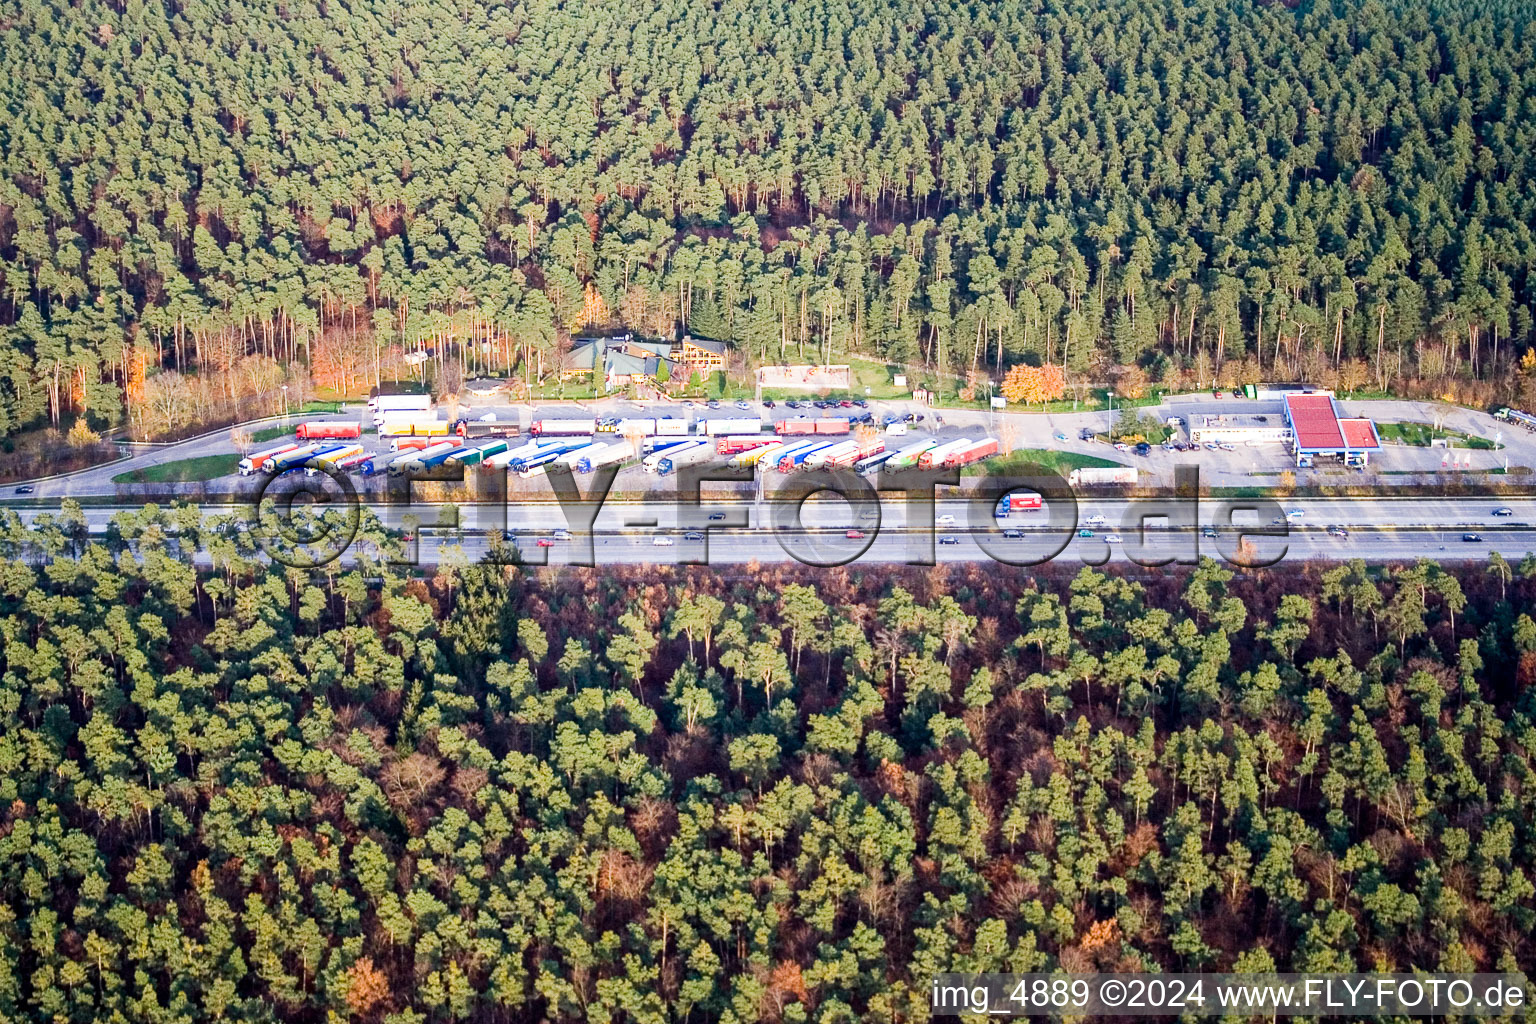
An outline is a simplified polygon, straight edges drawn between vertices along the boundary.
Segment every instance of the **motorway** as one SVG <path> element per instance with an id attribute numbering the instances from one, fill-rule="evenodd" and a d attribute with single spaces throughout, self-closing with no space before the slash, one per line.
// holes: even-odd
<path id="1" fill-rule="evenodd" d="M 812 564 L 964 562 L 991 558 L 1023 564 L 1054 558 L 1094 564 L 1130 560 L 1145 564 L 1192 560 L 1198 555 L 1233 559 L 1243 529 L 1269 528 L 1273 518 L 1293 511 L 1278 537 L 1253 535 L 1239 561 L 1249 564 L 1304 560 L 1485 560 L 1493 550 L 1515 560 L 1536 549 L 1536 498 L 1483 499 L 1305 498 L 1264 505 L 1256 501 L 1201 499 L 1192 517 L 1184 509 L 1122 499 L 1083 499 L 1076 511 L 1060 506 L 993 519 L 988 508 L 942 497 L 932 508 L 934 526 L 925 525 L 927 505 L 910 510 L 904 501 L 887 497 L 877 508 L 854 509 L 840 499 L 808 501 L 797 525 L 785 503 L 712 502 L 706 491 L 703 507 L 680 516 L 677 504 L 607 503 L 594 520 L 590 560 L 595 564 L 741 563 L 798 560 Z M 492 538 L 511 530 L 527 562 L 546 560 L 551 565 L 588 563 L 579 509 L 570 520 L 556 503 L 460 507 L 460 529 L 436 528 L 437 507 L 419 503 L 413 506 L 367 506 L 387 525 L 400 528 L 407 513 L 429 526 L 418 539 L 418 561 L 435 563 L 439 545 L 455 543 L 473 560 L 490 551 Z M 91 533 L 102 533 L 112 516 L 137 506 L 88 506 L 82 510 Z M 535 543 L 561 527 L 572 528 L 576 539 L 540 547 Z M 24 523 L 52 509 L 15 508 Z M 207 505 L 204 514 L 251 510 Z M 1148 518 L 1144 535 L 1138 528 L 1140 517 L 1171 513 L 1171 518 Z M 1328 535 L 1329 526 L 1346 527 L 1348 536 Z M 707 540 L 687 540 L 686 530 L 701 531 Z M 858 540 L 844 536 L 850 527 L 867 534 Z M 1020 529 L 1022 538 L 1003 538 L 1004 529 Z M 725 513 L 727 522 L 708 520 L 710 512 Z M 1200 535 L 1207 525 L 1217 530 L 1215 539 Z M 1499 507 L 1509 507 L 1511 516 L 1493 516 Z M 1092 528 L 1093 537 L 1078 537 L 1082 528 Z M 1480 539 L 1462 540 L 1469 531 Z"/>

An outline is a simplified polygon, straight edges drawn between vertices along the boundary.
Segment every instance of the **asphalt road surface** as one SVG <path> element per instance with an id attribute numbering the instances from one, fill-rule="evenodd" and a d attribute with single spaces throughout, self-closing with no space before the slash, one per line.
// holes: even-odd
<path id="1" fill-rule="evenodd" d="M 888 495 L 878 508 L 853 508 L 840 499 L 808 501 L 797 524 L 786 507 L 710 501 L 706 493 L 705 504 L 681 522 L 676 504 L 607 503 L 594 520 L 591 554 L 594 564 L 780 561 L 795 559 L 815 564 L 999 560 L 1026 564 L 1053 557 L 1095 564 L 1132 559 L 1146 565 L 1168 560 L 1191 561 L 1200 554 L 1252 563 L 1307 560 L 1485 560 L 1494 549 L 1515 560 L 1536 549 L 1536 499 L 1311 498 L 1277 502 L 1201 499 L 1191 518 L 1183 506 L 1121 500 L 1083 500 L 1074 515 L 1067 506 L 1018 513 L 998 519 L 961 501 L 942 499 L 930 508 L 935 522 L 928 526 L 923 508 L 912 510 L 898 496 Z M 369 507 L 387 526 L 403 527 L 407 513 L 430 526 L 418 536 L 418 561 L 435 563 L 440 544 L 456 544 L 473 560 L 489 551 L 492 539 L 510 530 L 526 561 L 545 559 L 552 565 L 586 563 L 579 515 L 572 521 L 553 502 L 505 507 L 461 506 L 459 530 L 430 527 L 439 520 L 435 505 Z M 113 516 L 138 507 L 87 506 L 83 511 L 91 533 L 102 533 Z M 1246 549 L 1239 551 L 1239 536 L 1246 531 L 1276 529 L 1284 536 L 1248 535 Z M 57 509 L 16 508 L 23 523 Z M 554 540 L 562 526 L 578 531 L 574 540 Z M 204 514 L 251 510 L 209 505 Z M 1018 529 L 1023 537 L 1002 537 L 1001 529 Z M 724 522 L 706 518 L 712 511 L 729 517 Z M 690 529 L 704 534 L 704 540 L 687 539 Z M 1347 535 L 1330 535 L 1328 527 L 1343 527 Z M 863 531 L 862 539 L 845 536 L 849 529 Z M 1496 517 L 1493 510 L 1506 507 L 1512 514 Z M 1217 531 L 1214 538 L 1202 534 L 1207 526 Z"/>

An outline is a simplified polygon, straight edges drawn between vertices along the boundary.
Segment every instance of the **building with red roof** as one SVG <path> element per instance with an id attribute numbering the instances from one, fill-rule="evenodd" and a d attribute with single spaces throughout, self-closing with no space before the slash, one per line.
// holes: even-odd
<path id="1" fill-rule="evenodd" d="M 1379 438 L 1371 421 L 1361 418 L 1340 418 L 1332 396 L 1324 394 L 1289 394 L 1284 397 L 1284 416 L 1293 434 L 1292 445 L 1298 467 L 1310 466 L 1315 458 L 1336 458 L 1349 465 L 1364 465 L 1368 463 L 1370 453 L 1380 448 Z"/>

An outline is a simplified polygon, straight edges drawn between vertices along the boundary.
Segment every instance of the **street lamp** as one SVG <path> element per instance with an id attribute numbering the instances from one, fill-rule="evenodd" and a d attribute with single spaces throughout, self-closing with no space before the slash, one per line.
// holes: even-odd
<path id="1" fill-rule="evenodd" d="M 283 409 L 284 424 L 286 425 L 288 415 L 287 394 L 289 389 L 288 385 L 285 384 L 281 386 Z"/>
<path id="2" fill-rule="evenodd" d="M 1107 389 L 1110 421 L 1108 432 L 1111 442 L 1113 442 L 1114 427 L 1113 406 L 1113 401 L 1114 393 L 1112 388 Z"/>

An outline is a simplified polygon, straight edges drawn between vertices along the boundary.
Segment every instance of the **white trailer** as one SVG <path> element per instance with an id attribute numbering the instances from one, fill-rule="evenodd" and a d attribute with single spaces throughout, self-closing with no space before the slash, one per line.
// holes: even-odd
<path id="1" fill-rule="evenodd" d="M 574 463 L 575 470 L 579 473 L 588 473 L 602 467 L 622 463 L 632 456 L 633 452 L 631 446 L 627 443 L 616 443 L 608 445 L 600 452 L 583 456 Z"/>
<path id="2" fill-rule="evenodd" d="M 1089 467 L 1071 470 L 1067 482 L 1072 486 L 1115 485 L 1125 485 L 1136 484 L 1138 477 L 1138 470 L 1134 467 L 1124 466 L 1120 467 Z"/>
<path id="3" fill-rule="evenodd" d="M 684 418 L 662 417 L 655 421 L 655 433 L 660 436 L 675 437 L 687 436 L 689 432 L 689 421 Z"/>
<path id="4" fill-rule="evenodd" d="M 376 397 L 370 405 L 375 423 L 379 423 L 391 413 L 406 412 L 418 414 L 429 412 L 433 406 L 431 395 L 385 395 Z"/>
<path id="5" fill-rule="evenodd" d="M 645 457 L 642 461 L 642 469 L 647 472 L 657 472 L 659 464 L 663 459 L 682 455 L 688 451 L 701 448 L 706 448 L 713 452 L 713 446 L 702 440 L 695 440 L 668 446 L 660 449 Z"/>
<path id="6" fill-rule="evenodd" d="M 681 467 L 709 462 L 719 456 L 713 444 L 704 443 L 679 450 L 666 452 L 658 462 L 656 472 L 663 476 L 671 474 Z"/>
<path id="7" fill-rule="evenodd" d="M 609 444 L 602 442 L 595 442 L 584 446 L 568 451 L 555 460 L 556 465 L 575 468 L 577 461 L 581 458 L 596 454 L 607 448 Z"/>
<path id="8" fill-rule="evenodd" d="M 334 466 L 346 459 L 360 455 L 365 451 L 361 444 L 352 444 L 333 451 L 326 452 L 311 459 L 305 468 L 306 476 L 312 476 L 322 468 Z"/>
<path id="9" fill-rule="evenodd" d="M 763 425 L 761 420 L 755 417 L 745 418 L 738 417 L 703 420 L 698 423 L 698 433 L 710 436 L 720 436 L 732 434 L 755 434 L 761 432 Z"/>

